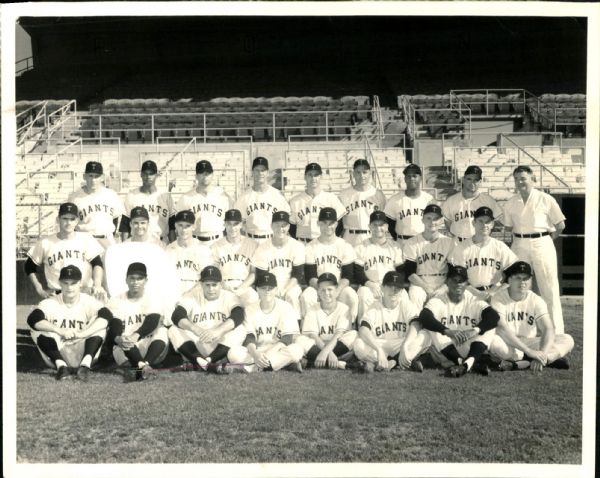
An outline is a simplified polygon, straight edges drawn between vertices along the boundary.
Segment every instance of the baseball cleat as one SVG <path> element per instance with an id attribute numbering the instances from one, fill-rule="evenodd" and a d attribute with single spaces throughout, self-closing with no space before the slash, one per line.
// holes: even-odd
<path id="1" fill-rule="evenodd" d="M 344 370 L 346 369 L 347 363 L 344 361 L 338 361 L 337 368 L 337 369 Z"/>
<path id="2" fill-rule="evenodd" d="M 156 379 L 158 374 L 157 370 L 152 367 L 148 364 L 146 364 L 141 368 L 140 372 L 141 378 L 142 380 L 151 379 Z"/>
<path id="3" fill-rule="evenodd" d="M 61 381 L 68 379 L 71 375 L 71 373 L 68 367 L 66 366 L 60 366 L 62 367 L 58 368 L 56 376 L 55 375 L 56 380 Z"/>
<path id="4" fill-rule="evenodd" d="M 89 382 L 90 368 L 86 366 L 80 366 L 77 371 L 76 374 L 76 378 L 81 381 L 84 382 Z"/>
<path id="5" fill-rule="evenodd" d="M 567 370 L 570 369 L 570 362 L 569 358 L 567 356 L 560 358 L 551 363 L 550 362 L 547 366 L 551 368 Z"/>
<path id="6" fill-rule="evenodd" d="M 194 368 L 200 371 L 207 371 L 211 365 L 209 360 L 207 360 L 201 357 L 196 357 L 195 361 L 196 361 L 197 366 L 195 367 Z"/>
<path id="7" fill-rule="evenodd" d="M 299 361 L 292 364 L 292 370 L 297 372 L 299 373 L 303 373 L 303 370 L 302 363 Z"/>
<path id="8" fill-rule="evenodd" d="M 357 368 L 358 371 L 361 372 L 369 374 L 375 371 L 375 367 L 373 363 L 368 361 L 360 361 Z"/>
<path id="9" fill-rule="evenodd" d="M 454 365 L 446 369 L 445 373 L 443 374 L 447 377 L 456 378 L 463 376 L 467 373 L 467 366 L 466 364 L 463 364 L 459 365 Z"/>
<path id="10" fill-rule="evenodd" d="M 498 365 L 497 367 L 499 371 L 512 371 L 515 367 L 516 364 L 514 362 L 506 360 L 502 360 Z"/>
<path id="11" fill-rule="evenodd" d="M 389 371 L 395 367 L 396 365 L 396 361 L 394 360 L 389 360 L 388 359 L 387 366 L 383 368 L 379 366 L 380 365 L 375 366 L 375 371 L 379 372 L 384 371 Z"/>
<path id="12" fill-rule="evenodd" d="M 410 366 L 410 370 L 411 370 L 417 373 L 423 373 L 424 369 L 422 362 L 418 358 L 414 360 L 413 360 Z"/>
<path id="13" fill-rule="evenodd" d="M 472 368 L 472 372 L 475 373 L 485 376 L 489 376 L 490 372 L 490 368 L 488 364 L 486 363 L 482 363 L 478 361 L 474 364 Z"/>

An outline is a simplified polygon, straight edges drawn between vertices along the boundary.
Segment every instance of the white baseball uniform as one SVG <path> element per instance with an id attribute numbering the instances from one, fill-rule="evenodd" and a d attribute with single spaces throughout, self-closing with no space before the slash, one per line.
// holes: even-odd
<path id="1" fill-rule="evenodd" d="M 227 193 L 219 186 L 214 186 L 206 194 L 198 193 L 195 188 L 183 194 L 180 198 L 175 207 L 175 213 L 185 210 L 190 210 L 194 213 L 196 220 L 193 235 L 204 238 L 217 236 L 221 237 L 225 228 L 224 223 L 225 212 L 231 208 L 231 199 Z M 214 240 L 206 241 L 208 245 L 213 244 Z"/>
<path id="2" fill-rule="evenodd" d="M 318 224 L 318 216 L 321 209 L 325 207 L 330 207 L 336 210 L 338 220 L 345 215 L 346 209 L 336 194 L 326 191 L 322 191 L 313 197 L 304 191 L 294 196 L 290 201 L 290 206 L 291 212 L 289 221 L 297 226 L 296 237 L 304 242 L 308 242 L 313 239 L 317 238 L 320 234 L 320 230 Z"/>
<path id="3" fill-rule="evenodd" d="M 194 238 L 193 237 L 191 244 L 186 247 L 181 245 L 176 241 L 168 245 L 165 249 L 167 255 L 174 265 L 180 282 L 180 290 L 182 295 L 199 283 L 200 272 L 206 267 L 210 265 L 216 265 L 212 252 L 209 246 Z"/>
<path id="4" fill-rule="evenodd" d="M 351 187 L 347 188 L 340 192 L 340 200 L 345 207 L 346 213 L 343 218 L 344 232 L 344 239 L 353 245 L 357 245 L 366 239 L 370 237 L 369 223 L 371 213 L 377 210 L 384 210 L 386 199 L 382 191 L 377 189 L 374 186 L 370 185 L 365 191 L 359 191 Z"/>
<path id="5" fill-rule="evenodd" d="M 242 215 L 244 226 L 244 232 L 249 237 L 254 238 L 261 242 L 272 235 L 271 223 L 273 213 L 277 211 L 283 211 L 290 212 L 290 207 L 281 192 L 272 186 L 268 186 L 266 191 L 262 192 L 249 189 L 235 201 L 234 209 L 238 209 Z"/>
<path id="6" fill-rule="evenodd" d="M 418 197 L 410 197 L 406 195 L 406 191 L 400 191 L 388 199 L 383 212 L 390 218 L 396 221 L 395 231 L 398 236 L 398 241 L 401 245 L 404 240 L 401 236 L 407 237 L 416 235 L 424 231 L 424 227 L 422 219 L 424 208 L 433 201 L 433 196 L 424 191 L 420 191 Z"/>
<path id="7" fill-rule="evenodd" d="M 134 207 L 143 207 L 148 211 L 149 219 L 148 231 L 156 239 L 166 242 L 168 241 L 169 225 L 169 217 L 174 214 L 174 204 L 170 193 L 157 191 L 150 193 L 143 192 L 139 188 L 135 188 L 128 193 L 125 200 L 125 205 L 126 215 L 128 216 Z"/>
<path id="8" fill-rule="evenodd" d="M 502 211 L 494 199 L 486 193 L 479 193 L 472 198 L 464 198 L 461 191 L 447 198 L 441 206 L 442 212 L 445 219 L 451 223 L 450 228 L 450 232 L 454 236 L 462 240 L 472 237 L 475 232 L 472 222 L 475 211 L 479 208 L 484 206 L 490 208 L 494 215 L 495 219 L 499 219 L 502 215 Z"/>
<path id="9" fill-rule="evenodd" d="M 238 288 L 246 280 L 252 269 L 252 258 L 259 244 L 254 240 L 246 237 L 242 237 L 239 243 L 231 243 L 224 237 L 212 244 L 211 249 L 214 263 L 219 267 L 221 271 L 224 288 L 233 292 L 240 297 L 240 299 L 245 306 L 258 301 L 258 296 L 255 290 L 250 287 L 244 289 L 238 292 Z"/>
<path id="10" fill-rule="evenodd" d="M 302 335 L 296 342 L 302 344 L 305 355 L 315 343 L 309 334 L 317 336 L 325 343 L 330 342 L 336 333 L 341 333 L 339 340 L 351 351 L 357 336 L 357 331 L 351 329 L 352 321 L 348 306 L 338 301 L 337 300 L 335 309 L 329 314 L 322 309 L 320 304 L 316 304 L 307 311 L 302 323 Z"/>

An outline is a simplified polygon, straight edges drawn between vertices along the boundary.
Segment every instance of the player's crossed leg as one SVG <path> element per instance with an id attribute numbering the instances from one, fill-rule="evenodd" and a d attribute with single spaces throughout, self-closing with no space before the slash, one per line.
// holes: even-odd
<path id="1" fill-rule="evenodd" d="M 478 361 L 481 357 L 489 348 L 491 343 L 495 336 L 495 330 L 490 330 L 481 335 L 477 335 L 466 341 L 461 344 L 455 344 L 451 338 L 439 333 L 431 333 L 433 353 L 431 355 L 434 361 L 438 363 L 445 368 L 447 376 L 458 377 L 472 370 L 479 372 L 485 375 L 489 374 L 489 369 Z"/>
<path id="2" fill-rule="evenodd" d="M 344 288 L 337 298 L 338 301 L 344 303 L 349 307 L 351 319 L 352 319 L 351 328 L 356 328 L 355 325 L 358 314 L 358 294 L 349 286 Z M 306 312 L 319 303 L 318 302 L 317 290 L 313 287 L 307 287 L 302 293 L 300 297 L 300 301 L 302 317 L 306 316 Z"/>
<path id="3" fill-rule="evenodd" d="M 267 358 L 273 371 L 277 371 L 289 365 L 300 362 L 304 353 L 302 345 L 295 343 L 287 345 L 281 342 L 275 342 L 277 343 L 261 345 L 257 347 L 257 352 L 263 353 Z M 233 347 L 229 350 L 228 357 L 231 365 L 234 369 L 249 373 L 263 370 L 256 365 L 254 359 L 246 347 L 240 345 Z"/>
<path id="4" fill-rule="evenodd" d="M 168 351 L 168 335 L 166 327 L 158 327 L 151 335 L 141 338 L 136 342 L 134 346 L 126 349 L 120 346 L 115 344 L 113 348 L 113 356 L 116 363 L 119 367 L 125 367 L 128 363 L 130 367 L 126 372 L 125 377 L 127 381 L 132 381 L 143 380 L 156 377 L 156 372 L 155 367 L 161 363 L 166 358 Z"/>
<path id="5" fill-rule="evenodd" d="M 386 370 L 390 370 L 397 365 L 403 369 L 412 369 L 418 371 L 422 371 L 422 366 L 416 367 L 418 357 L 427 351 L 431 344 L 430 334 L 425 330 L 420 330 L 413 339 L 407 342 L 405 338 L 383 339 L 377 339 L 377 343 L 382 349 L 388 359 L 388 366 Z M 379 360 L 377 350 L 366 344 L 361 338 L 357 338 L 354 344 L 354 353 L 358 359 L 365 362 L 367 367 L 366 371 L 376 370 L 380 370 L 377 366 Z"/>
<path id="6" fill-rule="evenodd" d="M 499 335 L 495 335 L 490 345 L 489 350 L 490 356 L 494 359 L 509 362 L 507 369 L 517 369 L 528 368 L 532 361 L 524 355 L 523 351 L 508 345 Z M 563 360 L 572 350 L 574 346 L 574 340 L 569 334 L 560 334 L 555 336 L 555 340 L 547 352 L 547 366 L 559 368 L 569 368 L 569 364 L 568 360 Z M 540 350 L 540 345 L 541 337 L 536 337 L 526 338 L 520 337 L 521 341 L 530 348 L 536 350 Z"/>
<path id="7" fill-rule="evenodd" d="M 353 347 L 358 333 L 354 330 L 349 330 L 341 336 L 333 348 L 332 353 L 336 356 L 338 360 L 336 368 L 345 370 L 347 361 L 353 356 Z M 304 335 L 301 335 L 296 338 L 295 343 L 301 346 L 303 350 L 303 354 L 306 359 L 306 367 L 315 367 L 315 363 L 321 350 L 315 343 L 313 339 Z M 327 361 L 323 367 L 329 367 L 328 362 Z"/>

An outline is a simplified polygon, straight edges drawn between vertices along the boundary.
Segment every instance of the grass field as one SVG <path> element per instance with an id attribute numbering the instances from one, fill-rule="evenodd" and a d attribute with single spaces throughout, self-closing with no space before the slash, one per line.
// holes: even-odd
<path id="1" fill-rule="evenodd" d="M 422 374 L 396 371 L 366 375 L 343 371 L 308 370 L 301 374 L 286 372 L 220 376 L 197 373 L 172 373 L 165 369 L 155 381 L 126 384 L 110 369 L 99 370 L 86 385 L 75 381 L 55 382 L 52 371 L 44 370 L 30 339 L 21 333 L 18 338 L 17 409 L 17 463 L 214 463 L 273 462 L 388 462 L 581 463 L 582 343 L 582 306 L 570 302 L 563 307 L 567 328 L 577 343 L 571 357 L 573 368 L 568 371 L 547 369 L 537 376 L 528 371 L 495 373 L 487 377 L 468 375 L 457 380 L 443 377 L 439 369 L 428 369 Z"/>

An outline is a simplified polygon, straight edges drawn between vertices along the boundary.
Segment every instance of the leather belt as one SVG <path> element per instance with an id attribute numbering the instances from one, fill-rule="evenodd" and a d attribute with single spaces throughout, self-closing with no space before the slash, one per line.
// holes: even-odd
<path id="1" fill-rule="evenodd" d="M 550 232 L 549 232 L 545 231 L 547 232 L 534 233 L 526 234 L 522 234 L 514 233 L 514 235 L 518 238 L 539 238 L 545 236 L 550 235 Z"/>
<path id="2" fill-rule="evenodd" d="M 208 236 L 200 236 L 194 235 L 193 237 L 201 241 L 209 241 L 220 238 L 221 237 L 220 235 Z"/>
<path id="3" fill-rule="evenodd" d="M 410 239 L 415 236 L 407 235 L 397 235 L 397 238 L 404 240 L 406 240 Z"/>
<path id="4" fill-rule="evenodd" d="M 346 231 L 351 234 L 364 234 L 369 233 L 369 230 L 358 230 L 350 229 Z"/>
<path id="5" fill-rule="evenodd" d="M 458 236 L 454 236 L 458 239 L 459 242 L 463 242 L 463 241 L 467 240 L 467 238 L 463 238 Z"/>
<path id="6" fill-rule="evenodd" d="M 246 236 L 251 238 L 258 239 L 264 239 L 271 238 L 272 236 L 272 234 L 262 235 L 257 235 L 250 233 L 246 233 Z"/>
<path id="7" fill-rule="evenodd" d="M 476 287 L 477 290 L 482 291 L 486 291 L 492 288 L 493 286 L 494 285 L 490 285 L 488 286 L 480 286 Z"/>
<path id="8" fill-rule="evenodd" d="M 434 274 L 420 274 L 418 275 L 427 276 L 445 276 L 448 274 L 444 273 L 436 273 Z"/>
<path id="9" fill-rule="evenodd" d="M 108 237 L 105 235 L 93 235 L 94 238 L 101 239 L 105 239 Z"/>
<path id="10" fill-rule="evenodd" d="M 313 238 L 308 238 L 298 237 L 297 240 L 300 241 L 307 243 L 313 240 L 311 239 Z"/>

